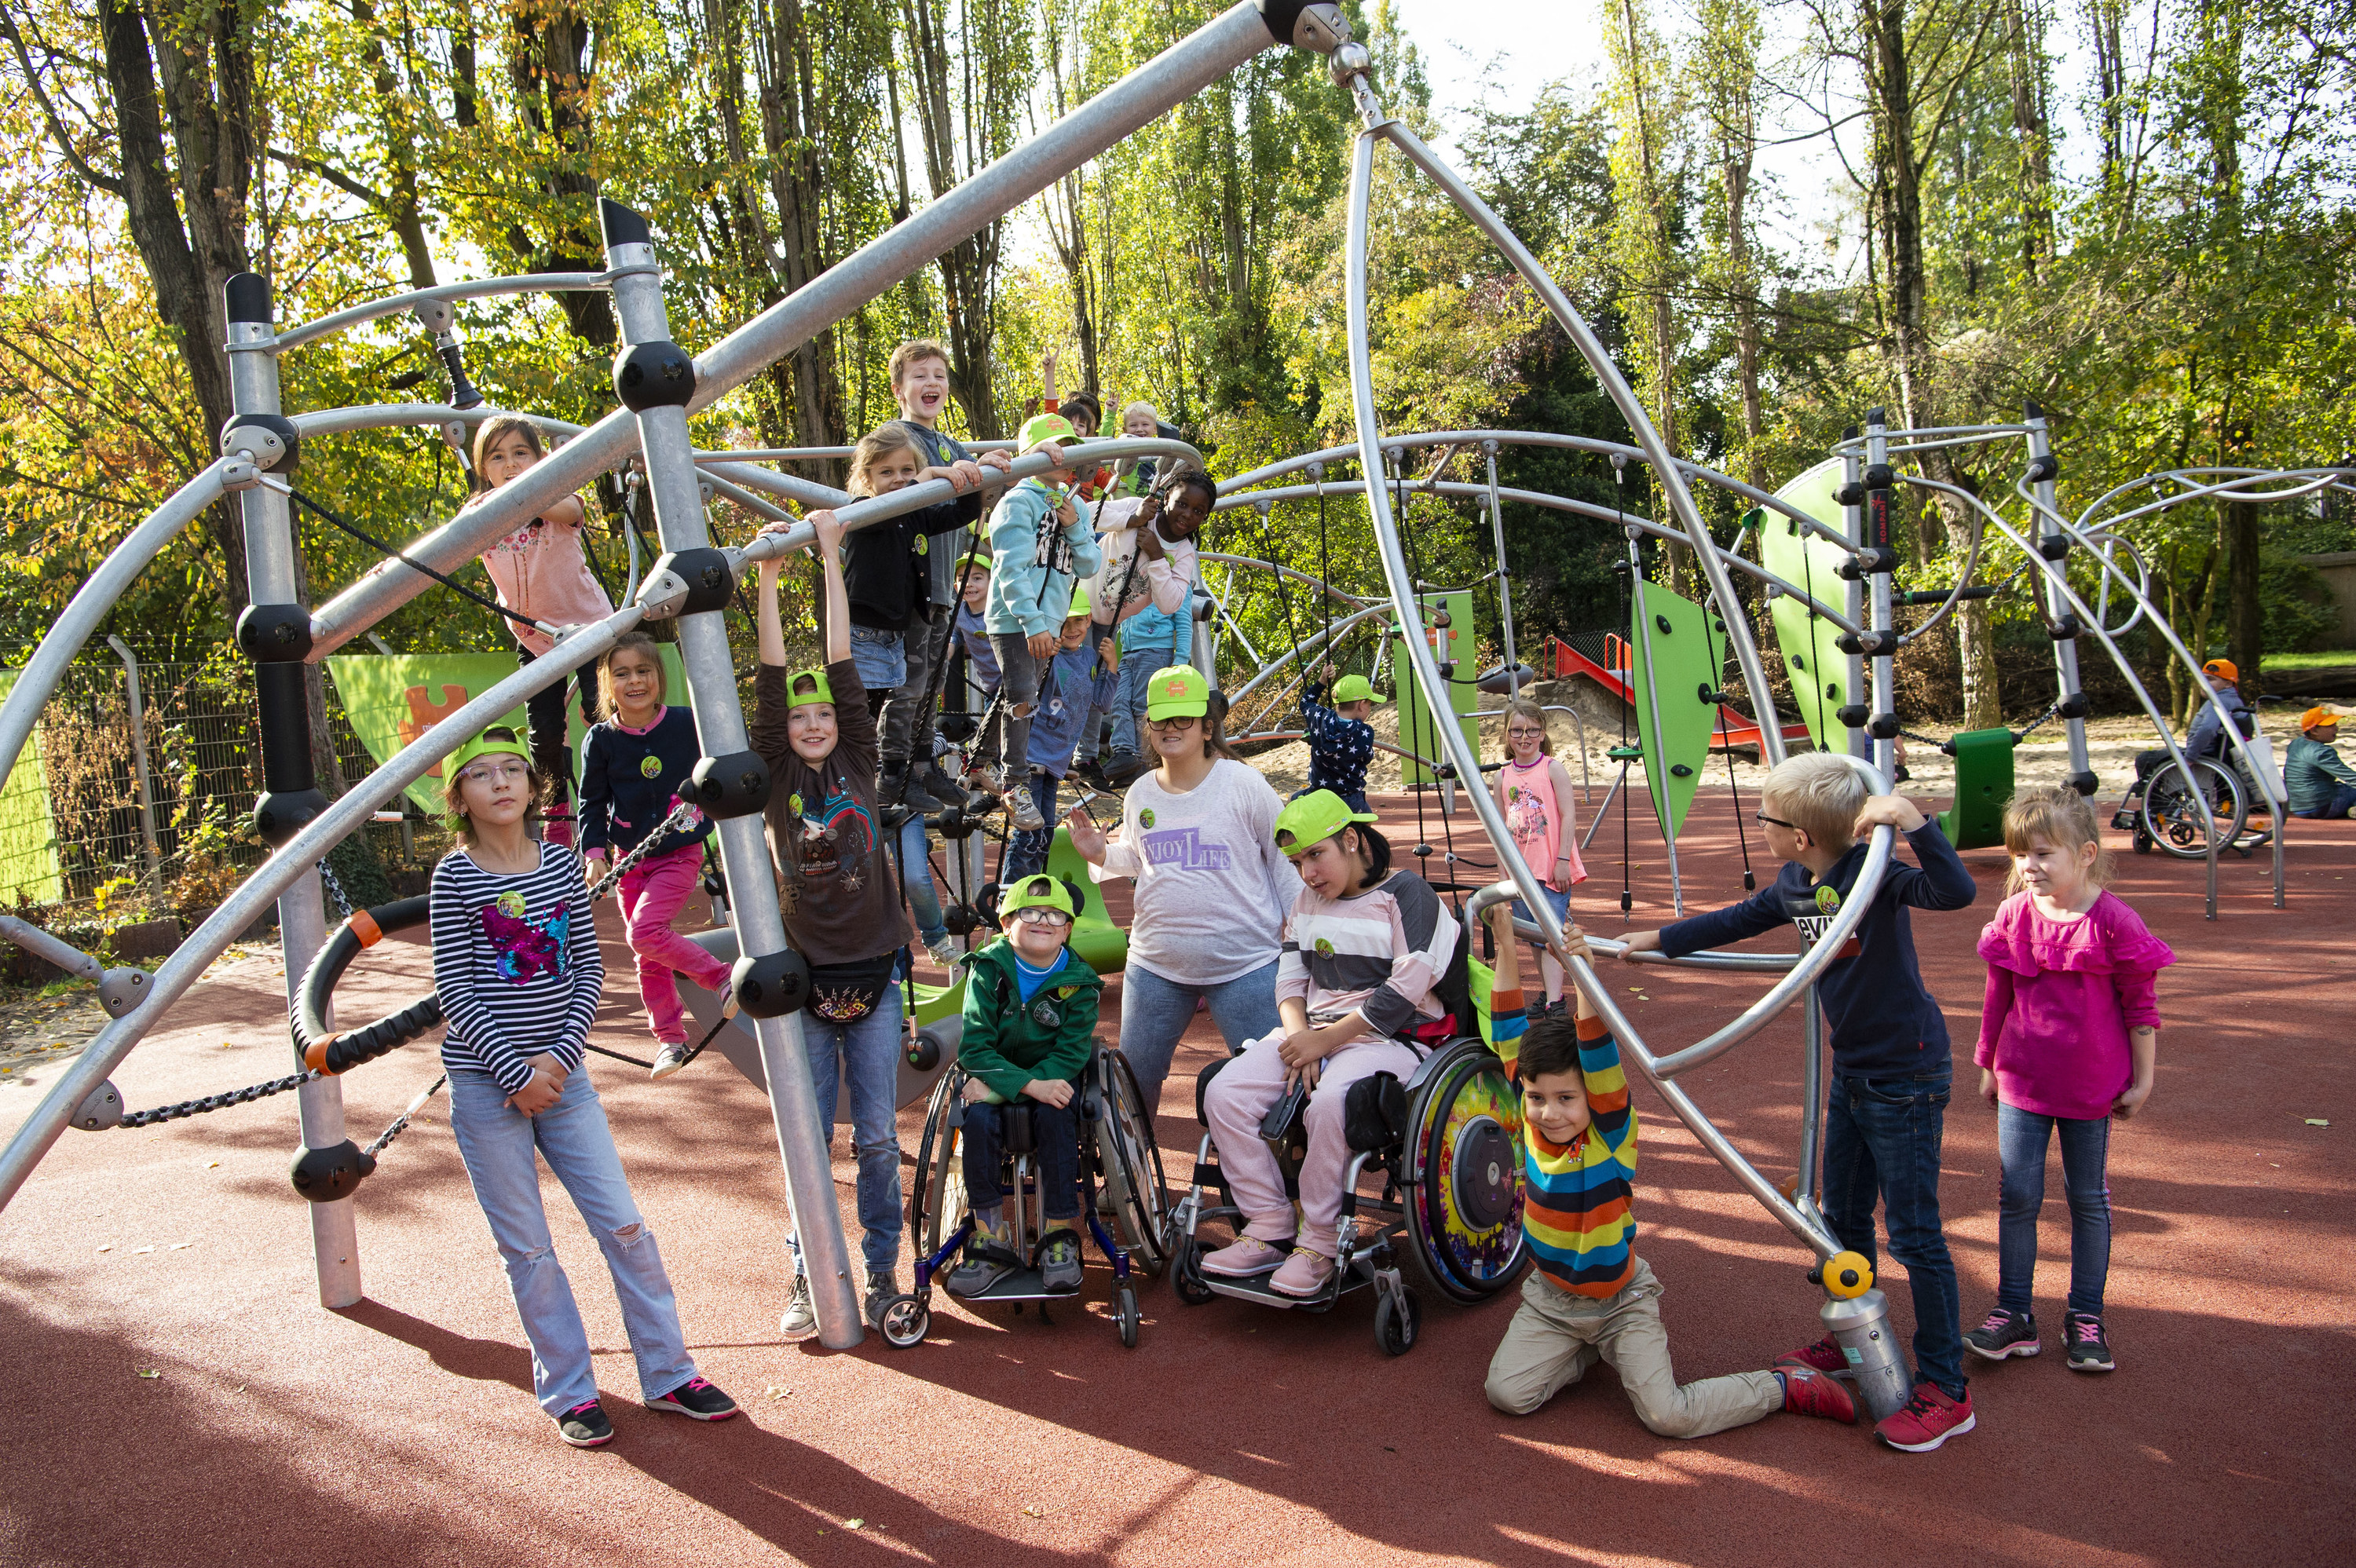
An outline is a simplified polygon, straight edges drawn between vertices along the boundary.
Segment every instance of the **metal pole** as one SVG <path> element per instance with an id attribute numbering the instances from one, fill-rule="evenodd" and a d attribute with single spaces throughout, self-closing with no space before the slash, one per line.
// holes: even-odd
<path id="1" fill-rule="evenodd" d="M 1509 701 L 1519 699 L 1519 681 L 1509 575 L 1507 571 L 1496 464 L 1500 444 L 1494 440 L 1483 442 L 1490 516 L 1497 563 L 1496 579 L 1505 664 L 1507 680 Z"/>
<path id="2" fill-rule="evenodd" d="M 256 485 L 241 495 L 251 603 L 237 624 L 238 644 L 255 663 L 264 789 L 253 810 L 260 837 L 276 851 L 328 805 L 314 777 L 305 687 L 311 614 L 297 598 L 293 535 L 287 497 L 274 486 Z M 320 1301 L 329 1309 L 354 1306 L 362 1296 L 353 1199 L 348 1196 L 308 1205 Z M 301 977 L 326 938 L 321 883 L 315 865 L 298 875 L 278 898 L 284 982 L 291 1011 Z M 281 472 L 294 465 L 292 429 L 282 417 L 277 358 L 267 352 L 231 352 L 232 428 L 249 423 L 281 432 L 289 449 Z M 304 1151 L 331 1160 L 347 1139 L 339 1081 L 329 1076 L 307 1083 L 297 1092 Z M 251 272 L 230 278 L 225 288 L 230 346 L 265 341 L 272 336 L 272 298 L 267 281 Z"/>
<path id="3" fill-rule="evenodd" d="M 2037 501 L 2034 539 L 2041 553 L 2050 544 L 2057 552 L 2048 558 L 2065 564 L 2070 540 L 2056 523 L 2058 462 L 2052 455 L 2047 419 L 2040 406 L 2032 401 L 2026 404 L 2027 443 L 2030 456 L 2029 475 Z M 2071 773 L 2065 781 L 2083 796 L 2092 797 L 2097 786 L 2085 734 L 2086 700 L 2083 694 L 2075 638 L 2055 638 L 2053 647 L 2062 716 L 2065 721 Z M 2040 600 L 2052 606 L 2051 623 L 2061 624 L 2068 613 L 2056 597 L 2046 592 L 2039 581 Z"/>
<path id="4" fill-rule="evenodd" d="M 106 641 L 124 664 L 137 787 L 139 816 L 150 882 L 161 887 L 160 852 L 154 815 L 154 795 L 144 725 L 144 709 L 137 661 L 130 646 L 119 636 L 110 634 Z"/>
<path id="5" fill-rule="evenodd" d="M 1798 1177 L 1794 1189 L 1794 1204 L 1811 1214 L 1819 1212 L 1821 1130 L 1825 1106 L 1825 1087 L 1823 1076 L 1824 1023 L 1820 997 L 1813 985 L 1806 994 L 1804 1013 L 1803 1112 Z"/>
<path id="6" fill-rule="evenodd" d="M 668 554 L 646 573 L 649 586 L 670 575 L 707 588 L 679 619 L 679 644 L 702 754 L 695 774 L 706 811 L 715 818 L 739 954 L 734 982 L 748 1013 L 755 1013 L 747 979 L 788 949 L 762 816 L 770 784 L 766 769 L 751 751 L 723 613 L 734 589 L 728 560 L 711 546 L 686 416 L 698 377 L 693 364 L 671 340 L 649 227 L 643 216 L 602 198 L 599 214 L 610 269 L 641 269 L 616 279 L 613 293 L 623 347 L 615 365 L 617 391 L 634 409 L 659 538 Z M 831 1108 L 818 1105 L 798 1011 L 754 1018 L 804 1272 L 809 1280 L 823 1344 L 839 1350 L 859 1345 L 865 1336 L 832 1177 L 828 1126 Z"/>

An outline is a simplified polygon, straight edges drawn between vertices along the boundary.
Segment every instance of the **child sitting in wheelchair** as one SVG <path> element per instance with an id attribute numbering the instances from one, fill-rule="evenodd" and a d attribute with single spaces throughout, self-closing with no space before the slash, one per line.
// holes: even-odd
<path id="1" fill-rule="evenodd" d="M 1102 981 L 1067 945 L 1076 911 L 1071 891 L 1053 876 L 1036 875 L 1020 880 L 1001 897 L 1000 923 L 1005 937 L 979 950 L 970 959 L 958 1062 L 968 1077 L 961 1124 L 965 1185 L 976 1228 L 964 1263 L 947 1278 L 952 1295 L 975 1296 L 1031 1264 L 1013 1251 L 999 1184 L 1010 1109 L 1027 1101 L 1046 1228 L 1038 1262 L 1042 1285 L 1049 1292 L 1077 1291 L 1084 1280 L 1078 1231 L 1081 1221 L 1077 1085 L 1093 1056 Z"/>
<path id="2" fill-rule="evenodd" d="M 1298 869 L 1304 884 L 1284 927 L 1277 989 L 1281 1028 L 1252 1042 L 1222 1068 L 1204 1093 L 1204 1109 L 1229 1190 L 1248 1221 L 1236 1242 L 1201 1259 L 1204 1274 L 1238 1280 L 1269 1274 L 1269 1289 L 1299 1299 L 1316 1297 L 1333 1281 L 1344 1180 L 1353 1156 L 1345 1130 L 1345 1097 L 1351 1083 L 1386 1071 L 1404 1080 L 1415 1072 L 1419 1053 L 1394 1037 L 1443 1010 L 1433 992 L 1454 955 L 1460 930 L 1428 882 L 1411 871 L 1389 872 L 1390 850 L 1371 813 L 1355 812 L 1332 791 L 1318 790 L 1289 803 L 1274 823 L 1274 840 Z M 1298 1179 L 1301 1215 L 1298 1228 L 1277 1156 L 1262 1135 L 1263 1119 L 1287 1097 L 1305 1086 L 1307 1151 Z"/>

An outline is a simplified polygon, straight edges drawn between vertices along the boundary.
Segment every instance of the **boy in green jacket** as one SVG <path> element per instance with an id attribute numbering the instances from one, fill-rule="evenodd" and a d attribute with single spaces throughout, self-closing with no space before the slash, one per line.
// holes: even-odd
<path id="1" fill-rule="evenodd" d="M 966 1188 L 976 1227 L 964 1262 L 946 1281 L 950 1293 L 968 1296 L 984 1291 L 1028 1262 L 1013 1253 L 999 1181 L 1007 1108 L 1019 1096 L 1031 1100 L 1035 1157 L 1045 1223 L 1038 1266 L 1046 1291 L 1076 1291 L 1084 1281 L 1080 1255 L 1076 1084 L 1093 1053 L 1102 981 L 1088 965 L 1067 950 L 1075 912 L 1073 893 L 1062 880 L 1043 874 L 1023 878 L 1001 896 L 999 918 L 1004 938 L 976 952 L 969 962 L 958 1065 L 967 1074 L 961 1125 Z"/>

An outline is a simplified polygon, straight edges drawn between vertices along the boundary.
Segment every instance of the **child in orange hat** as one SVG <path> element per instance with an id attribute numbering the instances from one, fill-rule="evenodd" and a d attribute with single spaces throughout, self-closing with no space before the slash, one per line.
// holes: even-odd
<path id="1" fill-rule="evenodd" d="M 2335 748 L 2340 716 L 2329 708 L 2319 706 L 2308 709 L 2300 717 L 2301 734 L 2287 749 L 2284 769 L 2291 816 L 2311 818 L 2334 819 L 2348 817 L 2356 806 L 2356 770 L 2340 759 Z"/>

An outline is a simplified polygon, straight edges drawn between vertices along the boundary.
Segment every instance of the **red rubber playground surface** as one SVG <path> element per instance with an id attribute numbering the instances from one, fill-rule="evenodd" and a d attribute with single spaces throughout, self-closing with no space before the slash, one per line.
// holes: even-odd
<path id="1" fill-rule="evenodd" d="M 365 1303 L 341 1314 L 316 1307 L 305 1209 L 286 1183 L 294 1107 L 285 1098 L 134 1133 L 69 1134 L 0 1220 L 0 1561 L 8 1563 L 1291 1563 L 2122 1564 L 2350 1562 L 2353 1134 L 2345 982 L 2356 911 L 2356 824 L 2300 825 L 2286 912 L 2270 908 L 2264 859 L 2225 865 L 2220 920 L 2201 919 L 2199 866 L 2123 855 L 2118 889 L 2181 956 L 2161 983 L 2166 1026 L 2155 1099 L 2114 1137 L 2113 1376 L 2072 1376 L 2053 1341 L 2068 1266 L 2058 1166 L 2051 1175 L 2038 1299 L 2047 1354 L 1975 1371 L 1979 1429 L 1925 1456 L 1881 1450 L 1866 1431 L 1788 1415 L 1691 1444 L 1648 1435 L 1605 1369 L 1526 1420 L 1493 1413 L 1480 1382 L 1512 1303 L 1459 1313 L 1428 1304 L 1423 1339 L 1400 1360 L 1377 1352 L 1364 1296 L 1319 1318 L 1222 1301 L 1191 1309 L 1151 1283 L 1141 1349 L 1120 1349 L 1092 1268 L 1087 1309 L 980 1321 L 937 1296 L 934 1339 L 913 1351 L 782 1345 L 784 1189 L 766 1103 L 715 1055 L 660 1086 L 609 1061 L 594 1069 L 703 1371 L 744 1402 L 744 1416 L 712 1428 L 644 1412 L 598 1254 L 552 1182 L 550 1210 L 588 1321 L 618 1440 L 595 1454 L 566 1449 L 532 1403 L 520 1332 L 437 1102 L 359 1195 Z M 1668 1287 L 1664 1309 L 1685 1378 L 1756 1368 L 1815 1333 L 1802 1252 L 1641 1088 L 1640 1249 Z M 1994 1121 L 1968 1076 L 1982 974 L 1972 944 L 2003 883 L 2000 852 L 1977 851 L 1978 910 L 1916 918 L 1917 943 L 1965 1063 L 1947 1124 L 1944 1198 L 1969 1321 L 1991 1303 L 1997 1265 Z M 189 994 L 116 1076 L 134 1107 L 223 1089 L 283 1072 L 281 981 L 266 958 L 237 965 Z M 1794 1159 L 1800 1041 L 1796 1011 L 1687 1084 L 1779 1180 Z M 1608 970 L 1655 1044 L 1688 1042 L 1756 993 L 1756 981 Z M 1683 844 L 1689 908 L 1740 889 L 1725 796 L 1709 793 Z M 346 1080 L 353 1128 L 365 1139 L 433 1076 L 430 1048 L 412 1048 Z M 369 959 L 340 998 L 352 1017 L 427 985 L 423 949 L 390 945 Z M 1191 1166 L 1191 1076 L 1216 1046 L 1198 1019 L 1160 1121 L 1173 1177 Z M 1618 823 L 1600 834 L 1576 907 L 1598 931 L 1617 931 Z M 1635 853 L 1640 920 L 1666 912 L 1665 866 L 1655 838 Z M 635 995 L 610 984 L 599 1042 L 640 1050 Z M 852 1223 L 848 1136 L 837 1143 L 837 1194 Z M 7 1089 L 0 1123 L 13 1128 L 40 1090 Z M 1893 1312 L 1912 1332 L 1903 1277 L 1891 1271 Z M 1414 813 L 1391 800 L 1386 817 L 1410 842 Z M 1458 846 L 1488 858 L 1462 816 Z M 608 975 L 628 974 L 608 929 Z"/>

